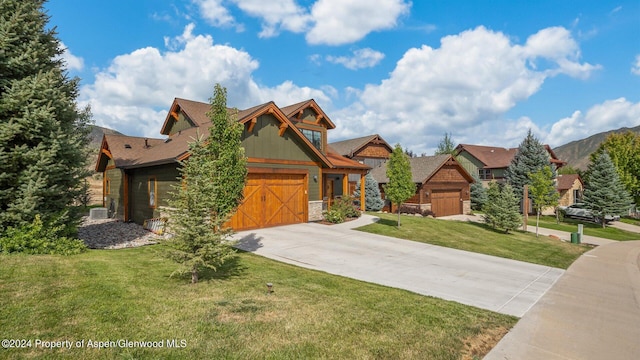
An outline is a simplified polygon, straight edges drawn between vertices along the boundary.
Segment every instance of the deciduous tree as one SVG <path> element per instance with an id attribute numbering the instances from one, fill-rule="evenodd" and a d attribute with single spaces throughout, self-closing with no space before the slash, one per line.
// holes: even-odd
<path id="1" fill-rule="evenodd" d="M 190 146 L 190 157 L 181 163 L 182 183 L 174 187 L 175 192 L 169 203 L 174 209 L 171 213 L 170 228 L 174 234 L 173 238 L 166 242 L 169 257 L 181 265 L 173 274 L 191 274 L 193 284 L 197 282 L 199 271 L 206 267 L 215 271 L 235 254 L 230 237 L 232 230 L 224 226 L 242 200 L 247 171 L 244 150 L 241 146 L 242 125 L 236 121 L 236 115 L 230 113 L 226 106 L 226 89 L 216 83 L 211 103 L 211 109 L 207 114 L 211 120 L 208 138 L 198 137 Z"/>
<path id="2" fill-rule="evenodd" d="M 75 234 L 77 216 L 67 214 L 71 204 L 81 191 L 81 181 L 87 174 L 85 167 L 87 159 L 85 148 L 87 142 L 89 111 L 78 111 L 76 104 L 79 80 L 68 77 L 64 61 L 60 57 L 63 49 L 55 31 L 48 27 L 49 18 L 45 13 L 42 0 L 1 0 L 0 5 L 0 117 L 2 121 L 0 128 L 0 232 L 9 227 L 22 227 L 32 223 L 38 214 L 43 223 L 53 226 L 64 225 L 62 236 Z M 62 223 L 50 224 L 54 220 Z"/>
<path id="3" fill-rule="evenodd" d="M 400 144 L 397 144 L 391 154 L 387 164 L 386 174 L 389 179 L 389 183 L 384 185 L 385 194 L 387 199 L 397 206 L 398 210 L 398 217 L 397 226 L 400 227 L 400 213 L 399 209 L 401 204 L 415 194 L 416 188 L 416 184 L 413 182 L 411 168 L 409 158 L 404 152 Z"/>
<path id="4" fill-rule="evenodd" d="M 543 209 L 547 207 L 553 207 L 558 206 L 559 194 L 555 187 L 553 175 L 550 166 L 546 166 L 534 173 L 530 174 L 531 183 L 529 187 L 529 195 L 532 201 L 534 210 L 536 211 L 536 237 L 538 237 L 539 229 L 539 218 Z"/>

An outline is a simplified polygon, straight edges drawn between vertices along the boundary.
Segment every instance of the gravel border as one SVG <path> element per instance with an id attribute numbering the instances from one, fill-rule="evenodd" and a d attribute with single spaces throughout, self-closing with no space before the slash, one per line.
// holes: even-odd
<path id="1" fill-rule="evenodd" d="M 88 216 L 84 216 L 78 230 L 78 236 L 90 249 L 116 249 L 137 247 L 159 243 L 158 241 L 169 237 L 169 235 L 158 235 L 145 229 L 140 225 L 131 222 L 129 223 L 114 219 L 107 219 L 91 220 Z"/>

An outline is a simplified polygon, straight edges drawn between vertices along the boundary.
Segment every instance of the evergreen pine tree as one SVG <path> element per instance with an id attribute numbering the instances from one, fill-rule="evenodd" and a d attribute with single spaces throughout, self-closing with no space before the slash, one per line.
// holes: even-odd
<path id="1" fill-rule="evenodd" d="M 519 200 L 509 184 L 500 185 L 495 182 L 491 182 L 487 191 L 487 201 L 483 209 L 485 222 L 495 228 L 505 229 L 506 233 L 519 227 L 522 223 L 522 219 L 519 213 Z"/>
<path id="2" fill-rule="evenodd" d="M 0 232 L 10 226 L 22 226 L 32 223 L 38 213 L 45 225 L 52 221 L 64 222 L 63 236 L 75 232 L 75 216 L 67 216 L 66 211 L 80 192 L 81 181 L 86 175 L 85 166 L 87 159 L 84 149 L 87 142 L 89 112 L 79 113 L 75 103 L 78 93 L 78 79 L 68 79 L 63 61 L 58 57 L 63 53 L 54 30 L 46 28 L 49 18 L 43 10 L 43 0 L 0 0 L 0 116 L 4 124 L 0 127 Z"/>
<path id="3" fill-rule="evenodd" d="M 612 161 L 609 155 L 606 151 L 602 151 L 598 156 L 590 162 L 587 171 L 588 176 L 585 182 L 585 188 L 583 196 L 583 201 L 586 207 L 591 210 L 592 214 L 599 219 L 604 229 L 606 223 L 605 219 L 605 215 L 622 215 L 627 212 L 632 202 L 632 198 L 626 190 Z"/>
<path id="4" fill-rule="evenodd" d="M 529 175 L 545 167 L 550 165 L 549 154 L 545 148 L 533 134 L 529 128 L 526 138 L 520 144 L 514 157 L 507 169 L 506 176 L 506 180 L 512 187 L 517 197 L 521 200 L 523 193 L 523 188 L 525 184 L 530 184 L 530 180 Z M 554 179 L 556 170 L 552 169 Z"/>
<path id="5" fill-rule="evenodd" d="M 456 147 L 451 137 L 451 134 L 447 133 L 445 133 L 444 137 L 439 143 L 435 152 L 435 155 L 439 155 L 446 154 L 455 155 L 456 150 L 455 149 Z"/>
<path id="6" fill-rule="evenodd" d="M 166 242 L 169 251 L 168 256 L 181 265 L 173 274 L 191 274 L 192 283 L 198 282 L 198 274 L 204 267 L 217 271 L 226 261 L 234 256 L 233 242 L 229 240 L 232 230 L 224 226 L 242 200 L 247 171 L 244 150 L 241 146 L 241 138 L 243 127 L 226 109 L 226 89 L 216 84 L 211 103 L 211 111 L 206 114 L 212 119 L 208 138 L 204 141 L 200 138 L 190 145 L 190 157 L 182 162 L 180 170 L 182 183 L 174 187 L 174 195 L 169 203 L 175 210 L 171 212 L 170 227 L 175 236 Z"/>
<path id="7" fill-rule="evenodd" d="M 384 201 L 382 200 L 381 195 L 377 181 L 373 177 L 370 173 L 365 176 L 365 211 L 378 211 L 382 209 L 384 205 Z M 353 195 L 356 198 L 360 198 L 360 185 L 359 182 Z"/>
<path id="8" fill-rule="evenodd" d="M 487 201 L 487 189 L 483 185 L 482 181 L 479 178 L 477 174 L 473 174 L 474 182 L 470 186 L 470 194 L 471 206 L 472 210 L 481 210 L 484 206 Z"/>
<path id="9" fill-rule="evenodd" d="M 400 227 L 400 213 L 399 209 L 402 203 L 415 194 L 416 186 L 412 179 L 411 166 L 409 160 L 409 156 L 404 153 L 400 144 L 397 144 L 394 149 L 387 164 L 386 174 L 389 179 L 389 183 L 384 185 L 384 187 L 386 198 L 390 200 L 392 204 L 396 204 L 398 211 L 398 217 L 397 226 Z"/>

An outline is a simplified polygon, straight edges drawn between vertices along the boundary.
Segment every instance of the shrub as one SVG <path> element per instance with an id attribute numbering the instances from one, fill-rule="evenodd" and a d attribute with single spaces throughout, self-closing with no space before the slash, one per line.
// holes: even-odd
<path id="1" fill-rule="evenodd" d="M 80 240 L 70 238 L 66 236 L 60 236 L 68 230 L 66 226 L 58 221 L 63 217 L 59 217 L 45 224 L 41 220 L 38 214 L 32 222 L 19 227 L 8 227 L 0 236 L 0 253 L 51 254 L 71 255 L 80 253 L 86 251 L 86 245 Z"/>
<path id="2" fill-rule="evenodd" d="M 432 211 L 428 209 L 427 209 L 422 212 L 422 216 L 426 217 L 429 216 L 435 217 L 435 213 Z"/>
<path id="3" fill-rule="evenodd" d="M 324 213 L 325 220 L 334 223 L 340 223 L 344 222 L 348 218 L 355 218 L 360 217 L 361 214 L 357 207 L 354 204 L 354 199 L 350 197 L 346 196 L 336 200 L 332 206 L 330 210 Z"/>
<path id="4" fill-rule="evenodd" d="M 346 218 L 346 216 L 340 211 L 336 209 L 332 208 L 332 209 L 324 213 L 324 217 L 326 221 L 330 222 L 335 224 L 344 222 Z"/>
<path id="5" fill-rule="evenodd" d="M 399 209 L 400 213 L 403 214 L 411 214 L 409 215 L 421 214 L 422 216 L 422 211 L 419 206 L 403 205 L 401 205 Z M 398 211 L 394 212 L 397 213 L 397 212 Z"/>

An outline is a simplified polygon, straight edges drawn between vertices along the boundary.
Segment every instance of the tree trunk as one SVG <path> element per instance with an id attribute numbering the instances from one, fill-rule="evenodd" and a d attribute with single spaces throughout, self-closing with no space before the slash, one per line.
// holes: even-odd
<path id="1" fill-rule="evenodd" d="M 398 216 L 397 224 L 398 230 L 400 227 L 400 204 L 401 203 L 397 204 L 397 208 Z"/>
<path id="2" fill-rule="evenodd" d="M 538 234 L 539 228 L 539 223 L 540 211 L 538 208 L 537 212 L 536 221 L 536 237 L 539 237 L 539 232 Z"/>
<path id="3" fill-rule="evenodd" d="M 198 272 L 196 268 L 193 268 L 191 273 L 192 277 L 192 284 L 194 284 L 198 282 Z"/>

